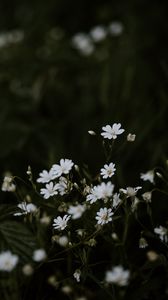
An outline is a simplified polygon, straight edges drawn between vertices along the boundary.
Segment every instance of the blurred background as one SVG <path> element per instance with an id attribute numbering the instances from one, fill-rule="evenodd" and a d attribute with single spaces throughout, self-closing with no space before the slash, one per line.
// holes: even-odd
<path id="1" fill-rule="evenodd" d="M 4 0 L 0 1 L 0 139 L 1 143 L 0 152 L 1 176 L 6 171 L 23 176 L 26 172 L 28 165 L 32 166 L 33 171 L 38 173 L 41 169 L 49 167 L 61 158 L 71 158 L 77 163 L 90 164 L 92 172 L 96 172 L 104 161 L 103 152 L 96 138 L 88 135 L 87 131 L 91 129 L 100 132 L 103 125 L 120 122 L 127 132 L 135 133 L 137 137 L 135 143 L 130 144 L 127 150 L 122 150 L 118 156 L 121 166 L 120 172 L 120 183 L 129 182 L 142 172 L 161 164 L 167 159 L 167 141 L 168 75 L 168 61 L 167 48 L 168 26 L 166 8 L 166 1 L 129 0 L 125 2 L 110 0 L 84 0 L 78 1 L 52 0 L 48 1 L 18 0 L 13 1 Z"/>

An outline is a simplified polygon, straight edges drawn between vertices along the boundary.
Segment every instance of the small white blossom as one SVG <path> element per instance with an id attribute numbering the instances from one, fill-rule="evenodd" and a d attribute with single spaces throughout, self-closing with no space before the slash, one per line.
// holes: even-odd
<path id="1" fill-rule="evenodd" d="M 95 202 L 99 199 L 100 199 L 100 195 L 98 186 L 94 186 L 89 192 L 89 193 L 86 198 L 86 201 L 89 201 L 91 204 Z"/>
<path id="2" fill-rule="evenodd" d="M 104 40 L 106 38 L 107 34 L 106 28 L 103 26 L 98 26 L 94 27 L 90 32 L 90 35 L 94 42 L 100 42 Z"/>
<path id="3" fill-rule="evenodd" d="M 31 276 L 32 275 L 34 271 L 33 267 L 29 264 L 25 264 L 22 269 L 23 274 L 27 276 Z"/>
<path id="4" fill-rule="evenodd" d="M 13 178 L 10 176 L 5 176 L 3 181 L 1 189 L 3 190 L 1 191 L 8 192 L 15 192 L 16 188 L 16 186 L 13 182 Z"/>
<path id="5" fill-rule="evenodd" d="M 54 179 L 59 177 L 63 174 L 69 174 L 69 173 L 71 170 L 74 164 L 72 161 L 73 160 L 67 159 L 61 159 L 60 162 L 59 166 L 58 164 L 54 164 L 51 169 L 52 174 Z"/>
<path id="6" fill-rule="evenodd" d="M 53 179 L 53 175 L 51 169 L 50 171 L 44 170 L 39 174 L 39 178 L 37 180 L 38 183 L 47 183 L 51 181 Z"/>
<path id="7" fill-rule="evenodd" d="M 60 246 L 65 247 L 67 246 L 69 241 L 67 236 L 65 235 L 58 237 L 57 242 Z"/>
<path id="8" fill-rule="evenodd" d="M 148 245 L 148 244 L 145 238 L 141 237 L 139 241 L 139 248 L 143 248 L 142 249 L 147 247 Z"/>
<path id="9" fill-rule="evenodd" d="M 84 205 L 79 204 L 74 206 L 71 205 L 68 210 L 68 212 L 67 210 L 68 214 L 72 215 L 72 219 L 76 219 L 80 218 L 85 211 L 86 210 L 86 206 Z"/>
<path id="10" fill-rule="evenodd" d="M 121 200 L 119 196 L 121 195 L 116 193 L 113 195 L 113 208 L 116 208 L 121 202 Z"/>
<path id="11" fill-rule="evenodd" d="M 122 134 L 125 130 L 123 129 L 121 129 L 121 124 L 119 123 L 114 123 L 112 126 L 108 125 L 107 125 L 101 128 L 103 129 L 101 130 L 105 131 L 100 134 L 106 139 L 116 139 L 118 135 Z"/>
<path id="12" fill-rule="evenodd" d="M 109 208 L 108 210 L 105 206 L 105 208 L 100 208 L 100 209 L 97 213 L 96 217 L 95 217 L 97 221 L 97 224 L 103 225 L 109 223 L 111 220 L 112 222 L 112 217 L 113 213 L 111 209 Z"/>
<path id="13" fill-rule="evenodd" d="M 24 215 L 29 213 L 33 213 L 37 212 L 37 207 L 32 203 L 28 203 L 28 204 L 25 202 L 23 202 L 17 205 L 17 206 L 21 211 L 17 213 L 14 213 L 14 216 L 19 216 Z"/>
<path id="14" fill-rule="evenodd" d="M 129 133 L 127 136 L 127 141 L 130 142 L 134 142 L 136 137 L 136 135 L 134 134 Z"/>
<path id="15" fill-rule="evenodd" d="M 124 270 L 122 266 L 118 265 L 120 266 L 116 266 L 112 268 L 112 270 L 106 272 L 105 281 L 108 283 L 113 283 L 119 286 L 124 286 L 128 285 L 128 281 L 130 277 L 130 271 L 128 270 Z"/>
<path id="16" fill-rule="evenodd" d="M 40 191 L 40 195 L 41 193 L 45 199 L 47 199 L 53 196 L 58 194 L 57 188 L 57 184 L 53 185 L 55 184 L 53 182 L 49 182 L 51 183 L 46 184 L 46 188 L 42 188 Z"/>
<path id="17" fill-rule="evenodd" d="M 146 193 L 142 194 L 143 199 L 148 203 L 151 202 L 152 196 L 152 192 L 144 192 Z"/>
<path id="18" fill-rule="evenodd" d="M 61 176 L 59 179 L 59 182 L 57 184 L 57 189 L 60 195 L 62 196 L 66 194 L 67 194 L 67 192 L 71 189 L 70 184 L 69 184 L 67 179 L 65 177 Z"/>
<path id="19" fill-rule="evenodd" d="M 87 195 L 86 201 L 89 201 L 91 204 L 95 202 L 99 199 L 106 199 L 112 196 L 114 188 L 114 186 L 111 182 L 107 182 L 107 183 L 102 182 L 100 185 L 95 186 L 92 188 L 91 189 L 89 195 Z"/>
<path id="20" fill-rule="evenodd" d="M 18 256 L 11 253 L 11 251 L 5 251 L 0 253 L 0 271 L 3 271 L 10 272 L 14 269 L 17 264 L 19 260 Z"/>
<path id="21" fill-rule="evenodd" d="M 144 181 L 149 181 L 154 184 L 154 170 L 149 170 L 149 171 L 145 173 L 141 173 L 140 176 L 140 178 Z"/>
<path id="22" fill-rule="evenodd" d="M 125 189 L 121 188 L 120 191 L 120 193 L 122 193 L 126 194 L 127 197 L 132 197 L 136 196 L 136 195 L 138 191 L 139 190 L 143 188 L 139 186 L 134 188 L 132 187 L 128 187 Z"/>
<path id="23" fill-rule="evenodd" d="M 54 229 L 63 230 L 67 227 L 67 223 L 71 217 L 72 216 L 66 215 L 65 214 L 63 218 L 60 216 L 59 216 L 53 220 L 53 225 Z"/>
<path id="24" fill-rule="evenodd" d="M 109 165 L 105 164 L 103 168 L 100 170 L 102 172 L 100 173 L 103 178 L 105 179 L 109 177 L 112 177 L 114 174 L 116 170 L 115 165 L 114 163 L 110 163 Z"/>
<path id="25" fill-rule="evenodd" d="M 94 50 L 94 46 L 92 41 L 90 37 L 87 34 L 83 33 L 79 33 L 75 35 L 72 39 L 72 44 L 74 47 L 75 48 L 83 55 L 88 56 L 92 54 Z"/>
<path id="26" fill-rule="evenodd" d="M 116 21 L 112 22 L 109 26 L 109 33 L 113 36 L 120 36 L 123 32 L 123 25 L 122 23 L 118 21 Z"/>
<path id="27" fill-rule="evenodd" d="M 47 255 L 46 256 L 46 251 L 43 249 L 38 249 L 34 251 L 33 254 L 33 260 L 37 262 L 43 261 L 46 257 Z"/>
<path id="28" fill-rule="evenodd" d="M 73 275 L 77 282 L 80 282 L 81 272 L 79 269 L 76 269 Z"/>
<path id="29" fill-rule="evenodd" d="M 158 235 L 159 235 L 159 238 L 163 241 L 168 242 L 168 232 L 167 228 L 164 227 L 160 225 L 159 227 L 154 228 L 154 232 Z"/>

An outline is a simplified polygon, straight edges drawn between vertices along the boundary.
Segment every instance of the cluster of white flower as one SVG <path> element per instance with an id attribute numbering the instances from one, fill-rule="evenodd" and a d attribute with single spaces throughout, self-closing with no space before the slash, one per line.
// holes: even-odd
<path id="1" fill-rule="evenodd" d="M 116 37 L 121 35 L 123 32 L 123 28 L 124 30 L 123 24 L 120 22 L 115 21 L 115 22 L 110 23 L 109 26 L 107 26 L 99 25 L 92 28 L 88 34 L 86 33 L 80 32 L 76 34 L 72 37 L 72 43 L 73 47 L 77 49 L 82 55 L 87 56 L 91 55 L 94 52 L 95 48 L 95 44 L 104 41 L 107 37 L 108 36 Z"/>

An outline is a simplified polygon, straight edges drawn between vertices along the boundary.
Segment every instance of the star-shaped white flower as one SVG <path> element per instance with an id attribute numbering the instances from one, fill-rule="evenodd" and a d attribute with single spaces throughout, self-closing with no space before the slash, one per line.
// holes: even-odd
<path id="1" fill-rule="evenodd" d="M 140 174 L 140 178 L 144 181 L 149 181 L 154 184 L 154 171 L 152 170 L 147 171 L 149 172 L 143 173 Z"/>
<path id="2" fill-rule="evenodd" d="M 50 171 L 44 170 L 39 174 L 39 178 L 37 180 L 38 183 L 47 183 L 51 181 L 53 179 L 53 175 L 51 169 Z"/>
<path id="3" fill-rule="evenodd" d="M 67 223 L 71 217 L 70 215 L 64 215 L 63 218 L 60 216 L 59 216 L 53 220 L 53 225 L 54 229 L 63 230 L 67 227 Z"/>
<path id="4" fill-rule="evenodd" d="M 30 213 L 35 213 L 37 211 L 37 207 L 32 203 L 28 203 L 28 204 L 25 202 L 23 202 L 17 205 L 17 207 L 22 211 L 15 213 L 14 212 L 14 216 L 19 216 L 24 215 Z"/>
<path id="5" fill-rule="evenodd" d="M 104 166 L 100 171 L 101 176 L 105 179 L 109 177 L 112 177 L 114 174 L 116 170 L 115 165 L 114 163 L 113 163 L 108 164 L 110 165 L 106 164 Z"/>
<path id="6" fill-rule="evenodd" d="M 46 188 L 42 188 L 40 191 L 40 195 L 41 193 L 45 199 L 47 199 L 53 196 L 58 194 L 57 188 L 57 184 L 53 185 L 55 184 L 53 182 L 49 182 L 51 183 L 46 184 Z"/>
<path id="7" fill-rule="evenodd" d="M 72 214 L 72 219 L 76 219 L 80 218 L 85 211 L 86 210 L 86 206 L 84 205 L 79 204 L 75 206 L 70 205 L 69 210 L 68 208 L 68 212 L 71 216 Z"/>
<path id="8" fill-rule="evenodd" d="M 100 208 L 100 209 L 97 213 L 96 217 L 94 218 L 97 220 L 97 224 L 103 225 L 109 223 L 111 220 L 112 222 L 112 216 L 113 214 L 112 209 L 109 208 L 108 210 L 105 206 L 105 208 Z"/>
<path id="9" fill-rule="evenodd" d="M 114 123 L 112 126 L 108 125 L 107 125 L 101 128 L 103 129 L 101 130 L 105 131 L 100 134 L 106 139 L 116 139 L 118 135 L 122 134 L 125 130 L 123 129 L 121 129 L 121 124 L 119 123 Z"/>
<path id="10" fill-rule="evenodd" d="M 52 174 L 54 179 L 59 177 L 63 174 L 69 174 L 69 173 L 72 168 L 74 164 L 72 161 L 73 160 L 67 159 L 61 159 L 60 162 L 60 164 L 54 164 L 51 169 Z"/>

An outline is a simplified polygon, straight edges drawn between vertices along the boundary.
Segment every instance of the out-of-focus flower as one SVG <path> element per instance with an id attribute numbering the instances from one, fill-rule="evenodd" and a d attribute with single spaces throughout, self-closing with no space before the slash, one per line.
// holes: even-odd
<path id="1" fill-rule="evenodd" d="M 95 131 L 91 130 L 88 131 L 89 134 L 94 136 L 95 135 L 96 135 Z"/>
<path id="2" fill-rule="evenodd" d="M 136 137 L 136 135 L 134 134 L 129 133 L 127 136 L 127 141 L 130 142 L 134 142 Z"/>
<path id="3" fill-rule="evenodd" d="M 33 254 L 33 260 L 37 262 L 43 261 L 47 256 L 46 253 L 47 252 L 43 249 L 38 249 L 34 251 Z"/>
<path id="4" fill-rule="evenodd" d="M 128 187 L 125 189 L 121 188 L 120 191 L 120 193 L 124 193 L 127 197 L 132 197 L 136 196 L 137 192 L 141 189 L 143 188 L 139 186 L 134 188 L 132 187 Z"/>
<path id="5" fill-rule="evenodd" d="M 33 267 L 29 264 L 25 264 L 22 269 L 23 274 L 27 276 L 31 276 L 32 275 L 34 271 Z"/>
<path id="6" fill-rule="evenodd" d="M 115 193 L 113 196 L 113 208 L 115 208 L 121 203 L 120 194 L 118 193 L 119 194 Z"/>
<path id="7" fill-rule="evenodd" d="M 155 173 L 154 175 L 154 170 L 149 170 L 149 171 L 145 173 L 142 173 L 141 172 L 140 177 L 143 181 L 149 181 L 154 184 L 154 177 Z"/>
<path id="8" fill-rule="evenodd" d="M 4 32 L 0 33 L 0 48 L 6 47 L 12 44 L 18 43 L 22 41 L 24 38 L 24 32 L 20 30 L 10 30 L 12 31 Z"/>
<path id="9" fill-rule="evenodd" d="M 107 125 L 101 128 L 103 129 L 101 130 L 105 131 L 100 134 L 106 139 L 116 139 L 118 135 L 122 134 L 125 130 L 123 129 L 121 129 L 121 124 L 119 123 L 114 123 L 112 126 L 108 125 Z"/>
<path id="10" fill-rule="evenodd" d="M 59 182 L 57 184 L 57 189 L 60 195 L 62 196 L 68 193 L 72 188 L 72 187 L 68 181 L 65 177 L 62 176 L 59 178 Z"/>
<path id="11" fill-rule="evenodd" d="M 54 164 L 51 169 L 52 175 L 54 179 L 59 177 L 63 174 L 69 174 L 69 173 L 72 168 L 74 164 L 72 161 L 73 160 L 67 159 L 61 159 L 60 162 L 59 166 L 58 164 Z"/>
<path id="12" fill-rule="evenodd" d="M 69 295 L 73 290 L 71 286 L 69 285 L 66 285 L 62 286 L 61 290 L 64 294 Z"/>
<path id="13" fill-rule="evenodd" d="M 1 190 L 5 192 L 15 192 L 16 188 L 16 186 L 13 182 L 13 178 L 10 176 L 5 176 L 2 184 Z"/>
<path id="14" fill-rule="evenodd" d="M 92 28 L 90 32 L 90 35 L 92 39 L 96 44 L 96 42 L 100 42 L 102 41 L 106 38 L 107 34 L 107 31 L 105 27 L 103 26 L 97 26 L 93 28 Z"/>
<path id="15" fill-rule="evenodd" d="M 146 193 L 142 194 L 143 199 L 148 203 L 151 202 L 152 196 L 152 192 L 144 192 Z"/>
<path id="16" fill-rule="evenodd" d="M 105 281 L 108 283 L 113 283 L 119 286 L 124 286 L 128 285 L 128 281 L 130 277 L 130 271 L 128 270 L 124 270 L 122 266 L 118 265 L 120 266 L 116 266 L 112 268 L 112 270 L 106 272 Z"/>
<path id="17" fill-rule="evenodd" d="M 148 244 L 145 238 L 141 237 L 139 241 L 139 248 L 145 248 L 149 245 Z"/>
<path id="18" fill-rule="evenodd" d="M 110 24 L 108 28 L 109 29 L 109 33 L 113 36 L 120 36 L 123 32 L 123 30 L 124 28 L 122 23 L 118 21 L 114 21 L 111 23 Z"/>
<path id="19" fill-rule="evenodd" d="M 19 257 L 18 256 L 11 253 L 12 252 L 8 250 L 8 251 L 1 252 L 0 255 L 0 271 L 3 271 L 10 272 L 14 269 L 17 264 L 19 260 Z"/>
<path id="20" fill-rule="evenodd" d="M 90 37 L 90 36 L 84 33 L 79 33 L 74 36 L 73 35 L 72 42 L 73 47 L 77 49 L 82 55 L 87 56 L 91 55 L 94 51 L 94 45 L 91 38 Z"/>
<path id="21" fill-rule="evenodd" d="M 63 230 L 67 227 L 67 224 L 69 220 L 69 219 L 72 217 L 68 215 L 64 215 L 63 218 L 60 216 L 59 216 L 53 220 L 53 225 L 54 229 Z"/>
<path id="22" fill-rule="evenodd" d="M 114 174 L 116 170 L 115 165 L 114 163 L 110 163 L 109 165 L 105 164 L 103 168 L 102 168 L 100 173 L 103 178 L 106 179 L 109 177 L 112 177 Z"/>
<path id="23" fill-rule="evenodd" d="M 112 221 L 112 216 L 113 214 L 112 209 L 109 208 L 108 210 L 105 206 L 105 208 L 100 208 L 100 209 L 97 213 L 96 217 L 95 217 L 97 221 L 97 224 L 103 225 L 108 223 Z"/>
<path id="24" fill-rule="evenodd" d="M 84 205 L 79 204 L 74 206 L 70 205 L 70 206 L 67 212 L 68 212 L 68 214 L 72 215 L 72 219 L 76 219 L 80 218 L 85 211 L 86 210 L 86 206 Z"/>
<path id="25" fill-rule="evenodd" d="M 23 202 L 17 205 L 17 207 L 22 211 L 15 213 L 14 212 L 14 216 L 19 216 L 24 215 L 29 213 L 33 213 L 37 212 L 37 207 L 32 203 L 28 203 L 28 204 L 25 202 Z"/>
<path id="26" fill-rule="evenodd" d="M 81 272 L 79 269 L 76 269 L 73 275 L 77 282 L 80 282 Z"/>
<path id="27" fill-rule="evenodd" d="M 147 252 L 147 256 L 148 260 L 152 262 L 157 260 L 159 256 L 155 251 L 151 250 Z"/>
<path id="28" fill-rule="evenodd" d="M 159 227 L 154 228 L 154 232 L 158 235 L 159 235 L 159 237 L 161 240 L 166 242 L 167 244 L 168 240 L 168 232 L 167 228 L 164 227 L 160 225 Z"/>
<path id="29" fill-rule="evenodd" d="M 46 188 L 42 188 L 40 191 L 40 195 L 41 193 L 45 199 L 47 199 L 51 197 L 53 197 L 53 196 L 58 194 L 57 188 L 57 184 L 52 183 L 54 182 L 49 182 L 51 183 L 46 184 Z"/>

